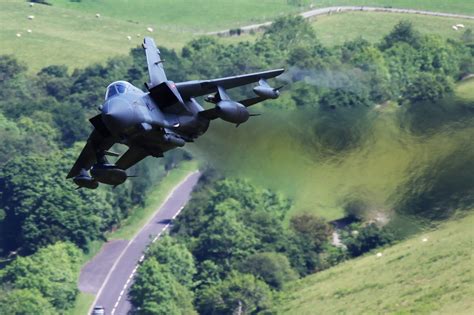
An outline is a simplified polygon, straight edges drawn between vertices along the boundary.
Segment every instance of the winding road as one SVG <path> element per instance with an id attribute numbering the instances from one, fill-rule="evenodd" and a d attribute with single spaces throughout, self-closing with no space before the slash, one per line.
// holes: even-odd
<path id="1" fill-rule="evenodd" d="M 97 296 L 89 311 L 89 315 L 92 311 L 92 308 L 96 305 L 100 305 L 104 307 L 107 315 L 125 315 L 131 310 L 131 305 L 127 297 L 127 293 L 130 287 L 139 264 L 144 258 L 144 253 L 149 245 L 158 239 L 161 234 L 169 227 L 173 220 L 183 208 L 190 198 L 191 193 L 201 174 L 197 171 L 187 176 L 183 181 L 176 186 L 145 226 L 135 235 L 131 241 L 123 240 L 117 240 L 106 243 L 99 254 L 98 254 L 82 268 L 79 280 L 79 289 L 83 292 L 91 293 Z"/>
<path id="2" fill-rule="evenodd" d="M 303 18 L 312 18 L 321 15 L 326 15 L 350 11 L 378 12 L 393 13 L 414 14 L 425 15 L 443 17 L 447 17 L 465 19 L 474 19 L 474 16 L 458 14 L 429 11 L 421 10 L 393 8 L 379 7 L 361 6 L 336 6 L 332 7 L 314 9 L 300 13 Z M 241 33 L 245 33 L 266 27 L 272 24 L 272 22 L 265 22 L 263 23 L 249 25 L 233 29 L 239 29 Z M 215 35 L 226 36 L 231 35 L 231 29 L 224 30 L 205 33 L 207 35 Z"/>

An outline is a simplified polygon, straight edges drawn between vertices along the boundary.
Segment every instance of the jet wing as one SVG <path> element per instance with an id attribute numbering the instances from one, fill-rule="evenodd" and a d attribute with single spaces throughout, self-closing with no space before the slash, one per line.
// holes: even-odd
<path id="1" fill-rule="evenodd" d="M 103 137 L 97 129 L 94 129 L 88 139 L 86 144 L 75 163 L 69 172 L 66 178 L 70 178 L 74 177 L 80 173 L 81 169 L 89 170 L 97 161 L 96 154 L 98 151 L 107 150 L 114 144 L 114 142 L 111 137 Z"/>
<path id="2" fill-rule="evenodd" d="M 199 80 L 182 82 L 176 84 L 176 87 L 183 98 L 187 99 L 212 93 L 217 92 L 217 87 L 219 86 L 225 89 L 229 89 L 257 82 L 262 79 L 274 78 L 284 72 L 284 69 L 276 69 L 272 70 L 248 74 L 221 78 L 209 80 Z"/>
<path id="3" fill-rule="evenodd" d="M 148 89 L 151 89 L 159 84 L 168 81 L 163 67 L 163 60 L 161 59 L 160 52 L 155 43 L 153 39 L 149 37 L 145 37 L 144 40 L 143 47 L 145 51 L 147 62 L 150 81 L 148 85 Z"/>

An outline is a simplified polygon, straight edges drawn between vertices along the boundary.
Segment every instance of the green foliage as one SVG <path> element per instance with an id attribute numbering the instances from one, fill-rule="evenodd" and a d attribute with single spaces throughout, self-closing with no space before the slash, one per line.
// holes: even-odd
<path id="1" fill-rule="evenodd" d="M 1 283 L 8 283 L 15 289 L 8 294 L 12 296 L 12 300 L 20 299 L 23 294 L 26 298 L 23 305 L 19 300 L 12 308 L 19 308 L 17 312 L 21 313 L 23 309 L 35 304 L 46 314 L 50 311 L 50 305 L 54 306 L 58 310 L 66 310 L 72 306 L 78 291 L 76 285 L 81 259 L 81 253 L 76 247 L 71 244 L 65 243 L 57 243 L 40 249 L 33 255 L 25 257 L 18 257 L 1 272 Z"/>
<path id="2" fill-rule="evenodd" d="M 153 256 L 145 260 L 139 267 L 129 294 L 132 304 L 136 309 L 136 314 L 154 315 L 177 314 L 195 314 L 192 304 L 193 295 L 187 288 L 178 282 L 168 267 L 159 263 Z"/>
<path id="3" fill-rule="evenodd" d="M 193 252 L 197 259 L 201 261 L 211 259 L 219 265 L 227 269 L 234 262 L 242 259 L 250 253 L 257 243 L 257 239 L 245 226 L 243 222 L 239 222 L 234 213 L 236 209 L 225 212 L 230 209 L 227 207 L 236 201 L 230 199 L 229 202 L 223 202 L 216 207 L 218 210 L 223 211 L 223 215 L 218 216 L 210 222 L 205 230 L 200 236 L 196 242 L 196 247 Z"/>
<path id="4" fill-rule="evenodd" d="M 470 44 L 470 45 L 474 44 L 474 34 L 472 28 L 467 28 L 463 33 L 462 38 L 463 42 L 467 43 L 465 44 Z"/>
<path id="5" fill-rule="evenodd" d="M 438 100 L 444 97 L 453 91 L 453 85 L 452 81 L 443 76 L 430 74 L 431 73 L 421 73 L 413 79 L 413 83 L 408 86 L 403 96 L 405 99 L 413 103 L 418 102 L 428 101 L 433 102 Z"/>
<path id="6" fill-rule="evenodd" d="M 10 55 L 0 55 L 0 82 L 3 84 L 10 80 L 13 80 L 26 71 L 26 66 L 18 62 L 18 60 L 14 57 Z"/>
<path id="7" fill-rule="evenodd" d="M 192 199 L 177 219 L 172 232 L 187 243 L 198 262 L 218 266 L 218 272 L 211 270 L 211 276 L 217 273 L 221 276 L 227 274 L 235 264 L 256 251 L 281 251 L 285 243 L 285 233 L 282 233 L 284 217 L 290 206 L 290 202 L 279 195 L 266 190 L 261 190 L 244 181 L 224 179 L 215 182 L 209 181 L 214 176 L 210 173 L 206 173 L 203 178 L 202 183 L 193 195 Z M 208 282 L 202 276 L 198 276 L 200 283 Z M 201 265 L 198 269 L 205 272 Z"/>
<path id="8" fill-rule="evenodd" d="M 381 44 L 380 43 L 380 48 L 383 50 L 387 49 L 393 46 L 394 44 L 402 42 L 406 43 L 411 46 L 415 48 L 419 47 L 420 35 L 413 27 L 412 23 L 406 20 L 402 20 L 396 25 L 392 31 L 386 36 L 384 38 Z"/>
<path id="9" fill-rule="evenodd" d="M 264 282 L 257 279 L 252 275 L 233 272 L 223 281 L 216 285 L 203 288 L 199 296 L 197 303 L 197 309 L 202 314 L 231 314 L 235 313 L 244 314 L 255 314 L 266 310 L 271 307 L 271 290 Z"/>
<path id="10" fill-rule="evenodd" d="M 87 248 L 88 242 L 101 237 L 101 232 L 113 223 L 117 218 L 104 191 L 75 191 L 71 183 L 62 180 L 72 162 L 72 158 L 75 153 L 66 151 L 62 156 L 57 154 L 45 156 L 33 155 L 21 157 L 16 157 L 6 163 L 0 173 L 0 207 L 6 214 L 5 219 L 1 222 L 2 228 L 2 247 L 5 251 L 21 249 L 24 253 L 31 253 L 44 246 L 63 240 L 71 241 L 83 249 Z"/>
<path id="11" fill-rule="evenodd" d="M 183 244 L 179 243 L 176 239 L 168 236 L 164 236 L 157 242 L 152 245 L 147 251 L 146 256 L 155 258 L 161 265 L 167 266 L 178 282 L 182 285 L 188 288 L 193 288 L 193 277 L 196 272 L 193 255 L 192 255 Z"/>
<path id="12" fill-rule="evenodd" d="M 290 225 L 291 227 L 298 237 L 305 239 L 311 246 L 315 251 L 320 250 L 323 244 L 326 243 L 331 233 L 331 229 L 324 219 L 309 213 L 303 213 L 293 216 L 290 220 Z"/>
<path id="13" fill-rule="evenodd" d="M 242 273 L 247 273 L 252 274 L 259 279 L 263 280 L 270 286 L 278 290 L 282 289 L 286 282 L 297 279 L 297 275 L 291 267 L 287 257 L 283 254 L 271 252 L 267 252 L 265 253 L 257 253 L 252 255 L 247 258 L 240 264 L 239 269 Z"/>
<path id="14" fill-rule="evenodd" d="M 356 224 L 350 225 L 350 232 L 343 233 L 342 242 L 346 245 L 348 253 L 353 257 L 359 256 L 375 248 L 389 244 L 393 243 L 395 240 L 394 234 L 388 229 L 383 227 L 379 227 L 375 224 L 372 223 L 367 225 L 363 226 Z"/>
<path id="15" fill-rule="evenodd" d="M 32 314 L 45 315 L 52 315 L 57 314 L 57 312 L 48 301 L 39 292 L 35 290 L 23 289 L 16 289 L 6 292 L 0 292 L 0 307 L 2 314 L 28 315 Z"/>

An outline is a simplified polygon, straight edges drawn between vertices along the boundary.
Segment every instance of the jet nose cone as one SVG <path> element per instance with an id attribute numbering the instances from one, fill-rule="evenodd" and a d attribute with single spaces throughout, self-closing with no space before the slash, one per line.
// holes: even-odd
<path id="1" fill-rule="evenodd" d="M 126 101 L 115 98 L 115 99 L 110 100 L 103 105 L 102 112 L 102 117 L 104 122 L 111 132 L 118 134 L 123 132 L 127 128 L 131 126 L 135 123 L 135 117 L 134 112 L 131 106 Z"/>

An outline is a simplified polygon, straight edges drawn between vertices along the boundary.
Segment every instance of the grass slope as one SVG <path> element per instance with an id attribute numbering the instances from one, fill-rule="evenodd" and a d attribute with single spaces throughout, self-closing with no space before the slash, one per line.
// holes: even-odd
<path id="1" fill-rule="evenodd" d="M 379 42 L 385 35 L 389 33 L 400 20 L 407 20 L 411 22 L 415 28 L 423 34 L 431 34 L 438 35 L 444 38 L 459 39 L 463 32 L 462 30 L 456 31 L 452 29 L 452 25 L 462 23 L 467 28 L 474 28 L 474 20 L 428 16 L 422 16 L 410 14 L 380 13 L 359 12 L 348 12 L 329 16 L 320 16 L 312 24 L 315 29 L 319 39 L 326 45 L 330 46 L 344 43 L 345 41 L 358 38 L 359 36 L 371 42 Z"/>
<path id="2" fill-rule="evenodd" d="M 347 5 L 352 6 L 373 6 L 416 9 L 443 12 L 465 14 L 474 14 L 474 8 L 470 0 L 367 0 L 301 0 L 297 1 L 279 0 L 242 0 L 238 1 L 228 0 L 222 0 L 218 2 L 210 0 L 193 0 L 191 6 L 189 0 L 136 0 L 132 1 L 124 0 L 83 0 L 79 2 L 67 0 L 49 0 L 53 5 L 80 10 L 91 13 L 101 12 L 117 18 L 129 19 L 151 23 L 168 24 L 188 29 L 192 31 L 199 30 L 214 30 L 221 28 L 237 27 L 255 22 L 269 21 L 279 15 L 316 8 Z M 300 3 L 300 6 L 290 4 L 293 3 Z"/>
<path id="3" fill-rule="evenodd" d="M 392 30 L 394 26 L 402 20 L 407 20 L 411 22 L 417 30 L 423 34 L 437 35 L 443 38 L 460 39 L 463 33 L 463 29 L 456 31 L 452 29 L 452 25 L 460 24 L 464 24 L 466 30 L 468 28 L 474 29 L 474 20 L 409 14 L 386 13 L 380 12 L 345 12 L 336 14 L 320 16 L 314 19 L 311 23 L 322 43 L 327 46 L 332 46 L 342 44 L 346 41 L 355 39 L 361 37 L 369 41 L 374 43 L 378 42 Z M 238 37 L 231 37 L 235 39 L 253 41 L 259 34 L 245 34 Z"/>
<path id="4" fill-rule="evenodd" d="M 217 6 L 212 0 L 198 0 L 191 5 L 185 0 L 163 0 L 153 1 L 139 0 L 131 2 L 125 0 L 81 1 L 51 0 L 54 6 L 36 5 L 30 7 L 24 0 L 1 0 L 0 5 L 0 54 L 12 54 L 28 65 L 32 73 L 50 64 L 66 64 L 71 68 L 84 67 L 93 63 L 105 61 L 109 56 L 127 55 L 130 49 L 139 45 L 144 35 L 152 35 L 160 45 L 172 48 L 179 49 L 187 42 L 205 32 L 236 27 L 271 20 L 281 15 L 308 9 L 310 1 L 302 1 L 307 5 L 299 8 L 291 5 L 286 0 L 241 1 L 221 0 Z M 459 37 L 460 33 L 455 32 L 449 27 L 460 22 L 472 27 L 472 21 L 421 16 L 377 13 L 353 13 L 320 17 L 314 24 L 322 40 L 327 44 L 339 43 L 362 35 L 370 40 L 378 40 L 401 18 L 412 20 L 424 32 L 431 33 L 435 32 L 446 37 Z M 372 5 L 417 8 L 467 14 L 474 13 L 474 8 L 469 1 L 420 0 L 413 3 L 407 0 L 390 1 L 386 0 L 364 1 L 313 1 L 313 7 L 321 7 L 337 5 Z M 242 37 L 233 37 L 220 39 L 226 42 L 233 42 L 243 40 L 254 40 L 252 36 L 247 35 Z M 147 27 L 154 27 L 154 33 L 147 32 Z M 32 21 L 26 18 L 30 15 L 36 16 Z M 101 13 L 101 18 L 96 18 L 95 13 Z M 128 41 L 127 36 L 133 37 Z"/>
<path id="5" fill-rule="evenodd" d="M 374 252 L 358 259 L 347 262 L 322 272 L 307 277 L 291 284 L 282 295 L 277 308 L 278 314 L 474 314 L 474 277 L 473 268 L 474 214 L 463 219 L 447 223 L 437 230 L 420 235 L 381 251 L 384 255 L 377 258 Z M 423 242 L 424 237 L 427 241 Z"/>

